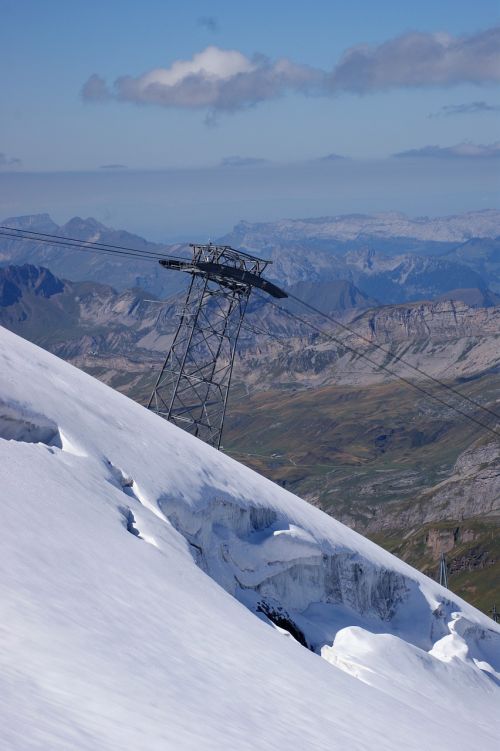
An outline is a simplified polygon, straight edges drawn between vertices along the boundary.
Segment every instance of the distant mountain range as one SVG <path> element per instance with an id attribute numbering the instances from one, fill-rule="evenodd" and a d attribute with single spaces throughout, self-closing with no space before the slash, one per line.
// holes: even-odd
<path id="1" fill-rule="evenodd" d="M 234 246 L 268 257 L 274 262 L 269 274 L 288 285 L 301 281 L 326 281 L 332 279 L 345 279 L 356 285 L 363 293 L 384 303 L 391 303 L 434 298 L 457 289 L 471 288 L 500 290 L 500 211 L 489 210 L 448 217 L 410 219 L 401 214 L 388 213 L 371 216 L 357 215 L 300 220 L 285 220 L 269 223 L 254 223 L 241 222 L 222 240 Z"/>
<path id="2" fill-rule="evenodd" d="M 147 260 L 109 254 L 98 254 L 84 250 L 67 249 L 60 245 L 52 245 L 34 240 L 21 242 L 10 237 L 0 237 L 0 265 L 14 264 L 21 265 L 25 263 L 47 267 L 59 277 L 76 281 L 94 281 L 110 285 L 119 290 L 141 287 L 155 294 L 170 296 L 184 287 L 184 280 L 179 274 L 167 274 L 155 260 Z M 111 229 L 91 218 L 83 219 L 76 217 L 60 227 L 46 214 L 6 218 L 0 223 L 5 226 L 56 235 L 63 238 L 73 238 L 81 241 L 102 243 L 155 252 L 174 252 L 178 255 L 189 250 L 178 245 L 166 246 L 151 242 L 122 230 Z"/>
<path id="3" fill-rule="evenodd" d="M 158 361 L 166 353 L 177 325 L 177 311 L 182 298 L 178 295 L 162 303 L 140 288 L 118 292 L 108 285 L 95 282 L 75 282 L 61 279 L 45 268 L 26 265 L 0 267 L 0 324 L 66 358 L 96 364 L 100 359 L 123 357 L 136 363 Z M 440 377 L 457 378 L 498 368 L 500 361 L 496 340 L 500 325 L 500 307 L 478 305 L 483 301 L 481 290 L 458 290 L 464 298 L 469 297 L 474 304 L 458 300 L 379 306 L 349 282 L 333 281 L 329 283 L 299 282 L 292 289 L 297 297 L 349 324 L 351 332 L 335 328 L 335 334 L 347 345 L 366 352 L 381 364 L 385 357 L 375 349 L 379 345 L 389 345 L 392 353 L 391 368 L 400 371 L 396 356 L 404 353 L 405 359 Z M 262 388 L 288 381 L 291 375 L 304 385 L 317 386 L 325 383 L 366 384 L 387 381 L 387 374 L 334 343 L 321 342 L 314 332 L 259 299 L 251 301 L 239 348 L 244 357 L 236 366 L 240 378 L 251 383 L 257 375 Z M 292 299 L 282 302 L 285 309 L 298 312 L 299 304 Z M 324 330 L 326 321 L 313 315 L 315 324 Z M 311 313 L 302 307 L 300 314 L 309 318 Z M 111 372 L 109 382 L 114 383 Z"/>
<path id="4" fill-rule="evenodd" d="M 377 238 L 383 241 L 394 240 L 407 243 L 406 250 L 410 250 L 419 243 L 446 243 L 459 244 L 474 238 L 494 238 L 500 236 L 500 211 L 495 209 L 475 211 L 443 217 L 421 217 L 412 219 L 401 213 L 395 212 L 385 212 L 372 215 L 356 214 L 304 219 L 286 219 L 265 223 L 250 223 L 243 221 L 238 223 L 230 234 L 225 236 L 224 240 L 238 246 L 260 248 L 272 248 L 275 243 L 289 242 L 314 243 L 332 242 L 343 243 L 364 242 L 368 239 L 373 242 Z"/>
<path id="5" fill-rule="evenodd" d="M 324 304 L 331 309 L 338 309 L 339 280 L 354 286 L 357 291 L 343 296 L 346 307 L 365 307 L 377 301 L 384 304 L 439 298 L 453 292 L 463 299 L 458 290 L 479 290 L 475 295 L 482 304 L 494 304 L 491 292 L 500 292 L 500 211 L 490 210 L 448 217 L 409 219 L 402 214 L 357 215 L 257 224 L 241 222 L 221 241 L 271 259 L 273 263 L 268 276 L 282 286 L 290 288 L 299 283 L 322 284 L 317 289 L 308 285 L 309 294 L 319 294 Z M 167 298 L 182 291 L 186 284 L 186 276 L 165 271 L 156 262 L 66 249 L 37 242 L 22 242 L 0 236 L 0 265 L 29 263 L 48 267 L 56 276 L 77 281 L 94 281 L 107 284 L 118 290 L 140 287 L 155 295 Z M 60 227 L 47 214 L 4 219 L 3 225 L 90 241 L 96 241 L 144 250 L 184 255 L 190 253 L 187 245 L 160 245 L 124 231 L 111 229 L 93 219 L 74 218 Z"/>

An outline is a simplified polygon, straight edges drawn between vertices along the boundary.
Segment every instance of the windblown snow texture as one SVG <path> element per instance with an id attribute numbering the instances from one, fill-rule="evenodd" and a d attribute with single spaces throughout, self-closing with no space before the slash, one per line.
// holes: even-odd
<path id="1" fill-rule="evenodd" d="M 465 602 L 333 519 L 74 368 L 0 328 L 0 493 L 2 528 L 0 594 L 0 747 L 17 751 L 235 750 L 276 749 L 448 749 L 469 751 L 496 745 L 500 730 L 500 628 Z"/>

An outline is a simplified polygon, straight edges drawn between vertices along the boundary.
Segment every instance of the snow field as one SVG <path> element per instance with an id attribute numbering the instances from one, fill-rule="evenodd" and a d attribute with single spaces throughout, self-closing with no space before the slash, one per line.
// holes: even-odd
<path id="1" fill-rule="evenodd" d="M 475 749 L 494 743 L 500 729 L 500 629 L 487 617 L 346 527 L 60 360 L 0 328 L 0 494 L 2 526 L 0 600 L 0 747 L 14 751 L 144 749 L 335 749 Z M 277 613 L 300 631 L 309 649 L 288 637 Z"/>

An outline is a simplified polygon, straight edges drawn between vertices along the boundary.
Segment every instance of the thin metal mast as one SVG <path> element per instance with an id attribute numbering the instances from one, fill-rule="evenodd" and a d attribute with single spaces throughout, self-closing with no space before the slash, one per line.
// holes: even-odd
<path id="1" fill-rule="evenodd" d="M 439 570 L 439 583 L 446 588 L 448 588 L 448 574 L 445 553 L 441 551 Z"/>
<path id="2" fill-rule="evenodd" d="M 160 264 L 166 268 L 190 273 L 192 277 L 184 304 L 181 311 L 179 325 L 147 406 L 159 415 L 190 432 L 216 448 L 220 447 L 237 341 L 252 288 L 257 287 L 276 297 L 284 298 L 287 294 L 261 276 L 269 262 L 229 247 L 210 243 L 205 245 L 192 244 L 192 261 L 160 260 Z"/>

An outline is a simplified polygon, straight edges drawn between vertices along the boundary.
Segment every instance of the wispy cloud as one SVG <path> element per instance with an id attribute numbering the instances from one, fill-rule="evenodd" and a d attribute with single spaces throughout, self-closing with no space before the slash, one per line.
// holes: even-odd
<path id="1" fill-rule="evenodd" d="M 102 102 L 109 100 L 111 98 L 111 94 L 104 79 L 96 74 L 92 74 L 82 87 L 81 92 L 81 96 L 85 101 Z"/>
<path id="2" fill-rule="evenodd" d="M 318 158 L 317 161 L 328 162 L 343 160 L 349 158 L 339 154 L 332 152 L 328 154 Z"/>
<path id="3" fill-rule="evenodd" d="M 278 98 L 288 92 L 298 92 L 309 95 L 330 96 L 343 92 L 370 93 L 397 87 L 451 86 L 465 83 L 480 84 L 500 81 L 500 26 L 471 35 L 453 36 L 443 33 L 407 33 L 375 46 L 364 45 L 348 48 L 331 72 L 296 63 L 286 57 L 274 60 L 259 54 L 249 57 L 236 50 L 227 50 L 211 45 L 188 60 L 176 60 L 168 67 L 155 68 L 137 76 L 122 75 L 110 86 L 95 72 L 82 87 L 83 100 L 98 102 L 112 99 L 158 106 L 208 110 L 212 112 L 233 111 Z"/>
<path id="4" fill-rule="evenodd" d="M 0 151 L 0 168 L 18 167 L 22 165 L 22 160 L 16 157 L 9 157 L 4 153 Z"/>
<path id="5" fill-rule="evenodd" d="M 500 158 L 500 141 L 487 145 L 475 144 L 466 141 L 449 147 L 443 147 L 436 145 L 430 145 L 397 153 L 392 156 L 398 158 L 434 158 L 457 159 L 483 159 Z"/>
<path id="6" fill-rule="evenodd" d="M 198 26 L 206 28 L 210 32 L 214 33 L 218 32 L 219 28 L 219 24 L 217 18 L 213 16 L 202 16 L 198 18 L 197 23 Z"/>
<path id="7" fill-rule="evenodd" d="M 468 114 L 472 114 L 492 112 L 500 112 L 500 105 L 493 105 L 483 101 L 473 101 L 475 102 L 465 103 L 454 105 L 444 105 L 436 113 L 431 113 L 428 117 L 432 118 L 437 117 L 444 117 Z"/>
<path id="8" fill-rule="evenodd" d="M 240 167 L 253 166 L 260 165 L 268 163 L 268 160 L 263 158 L 247 157 L 238 156 L 237 154 L 232 156 L 228 156 L 222 159 L 219 166 L 228 167 Z"/>
<path id="9" fill-rule="evenodd" d="M 120 170 L 127 169 L 127 166 L 122 164 L 107 164 L 103 165 L 100 165 L 100 169 L 109 170 Z"/>

